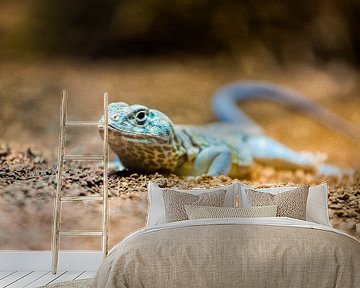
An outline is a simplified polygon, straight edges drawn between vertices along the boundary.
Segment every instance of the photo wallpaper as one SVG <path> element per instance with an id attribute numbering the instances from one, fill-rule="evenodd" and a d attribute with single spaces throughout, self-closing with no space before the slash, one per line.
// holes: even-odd
<path id="1" fill-rule="evenodd" d="M 110 248 L 129 233 L 144 226 L 147 215 L 147 186 L 150 180 L 162 187 L 212 187 L 228 184 L 237 179 L 253 187 L 312 185 L 327 182 L 329 187 L 328 203 L 331 223 L 334 227 L 356 236 L 355 224 L 360 223 L 360 71 L 360 1 L 351 0 L 262 2 L 258 1 L 236 1 L 92 0 L 70 1 L 36 0 L 26 1 L 6 0 L 0 2 L 0 250 L 51 250 L 54 196 L 56 191 L 61 97 L 63 89 L 68 90 L 67 115 L 69 120 L 104 122 L 103 94 L 107 91 L 109 98 L 109 126 L 110 164 L 108 173 L 110 204 Z M 86 162 L 68 161 L 64 165 L 62 191 L 66 196 L 95 196 L 101 194 L 103 186 L 103 168 L 99 161 Z M 61 228 L 66 229 L 97 229 L 101 226 L 102 202 L 80 201 L 75 203 L 64 203 L 62 207 Z M 103 130 L 96 127 L 67 127 L 65 154 L 101 154 Z M 61 249 L 101 249 L 101 241 L 95 237 L 61 239 Z"/>

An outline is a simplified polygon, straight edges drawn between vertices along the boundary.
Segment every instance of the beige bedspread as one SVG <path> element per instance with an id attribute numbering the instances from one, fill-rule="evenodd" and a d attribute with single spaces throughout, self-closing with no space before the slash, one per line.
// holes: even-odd
<path id="1" fill-rule="evenodd" d="M 272 287 L 276 288 L 289 287 L 337 287 L 341 288 L 352 287 L 360 287 L 360 243 L 354 239 L 327 229 L 321 230 L 303 226 L 304 221 L 290 220 L 295 225 L 285 226 L 280 224 L 266 225 L 237 222 L 233 220 L 229 222 L 219 221 L 215 224 L 208 221 L 199 222 L 181 221 L 186 223 L 178 224 L 160 229 L 143 230 L 126 239 L 116 246 L 102 264 L 92 286 L 101 288 L 124 287 L 219 287 L 223 288 L 234 287 Z"/>

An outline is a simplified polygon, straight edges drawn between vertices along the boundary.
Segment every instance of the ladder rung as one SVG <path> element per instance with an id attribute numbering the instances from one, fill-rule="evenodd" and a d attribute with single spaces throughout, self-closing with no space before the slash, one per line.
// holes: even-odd
<path id="1" fill-rule="evenodd" d="M 59 235 L 68 237 L 85 236 L 103 236 L 103 232 L 101 231 L 90 231 L 74 230 L 66 231 L 60 230 L 59 233 Z"/>
<path id="2" fill-rule="evenodd" d="M 104 197 L 102 196 L 63 196 L 59 199 L 62 201 L 95 201 L 100 201 L 104 200 Z"/>
<path id="3" fill-rule="evenodd" d="M 68 121 L 64 124 L 67 126 L 101 126 L 103 125 L 98 122 L 92 121 Z"/>
<path id="4" fill-rule="evenodd" d="M 102 155 L 64 155 L 64 161 L 68 160 L 85 161 L 97 161 L 104 160 L 104 156 Z"/>

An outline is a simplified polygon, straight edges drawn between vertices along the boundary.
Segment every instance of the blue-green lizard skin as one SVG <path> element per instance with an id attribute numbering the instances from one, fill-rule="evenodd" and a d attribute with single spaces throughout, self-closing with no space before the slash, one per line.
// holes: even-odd
<path id="1" fill-rule="evenodd" d="M 157 110 L 151 109 L 141 105 L 129 105 L 123 102 L 109 104 L 109 135 L 108 142 L 111 148 L 120 157 L 117 168 L 121 169 L 121 164 L 129 170 L 148 173 L 161 172 L 168 172 L 183 176 L 190 175 L 195 176 L 204 174 L 213 175 L 229 175 L 233 177 L 241 177 L 249 173 L 255 162 L 263 163 L 274 167 L 290 169 L 299 168 L 316 171 L 323 174 L 338 174 L 342 171 L 336 167 L 324 164 L 324 155 L 297 152 L 264 135 L 259 127 L 236 107 L 236 102 L 242 100 L 255 97 L 268 98 L 293 106 L 314 116 L 321 121 L 346 134 L 355 133 L 350 126 L 340 118 L 292 91 L 281 89 L 270 84 L 254 82 L 246 82 L 225 86 L 213 98 L 214 113 L 223 121 L 200 126 L 192 125 L 176 125 L 164 114 Z M 99 127 L 101 135 L 104 132 Z"/>

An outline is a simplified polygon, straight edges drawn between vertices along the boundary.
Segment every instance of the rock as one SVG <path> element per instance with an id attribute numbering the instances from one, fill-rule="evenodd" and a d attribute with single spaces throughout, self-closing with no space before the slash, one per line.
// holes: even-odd
<path id="1" fill-rule="evenodd" d="M 9 153 L 9 149 L 7 145 L 5 144 L 7 143 L 1 142 L 0 145 L 0 157 L 3 157 L 8 155 Z"/>
<path id="2" fill-rule="evenodd" d="M 19 171 L 23 171 L 24 169 L 24 165 L 22 164 L 17 164 L 9 166 L 9 170 L 12 172 Z"/>
<path id="3" fill-rule="evenodd" d="M 34 160 L 34 163 L 39 164 L 41 164 L 45 162 L 44 158 L 40 156 L 36 156 Z"/>
<path id="4" fill-rule="evenodd" d="M 349 194 L 345 194 L 338 197 L 338 199 L 342 201 L 346 201 L 347 200 L 350 198 Z"/>
<path id="5" fill-rule="evenodd" d="M 33 158 L 38 157 L 43 155 L 43 154 L 40 149 L 35 148 L 31 147 L 29 147 L 26 152 L 28 157 L 31 158 Z"/>

